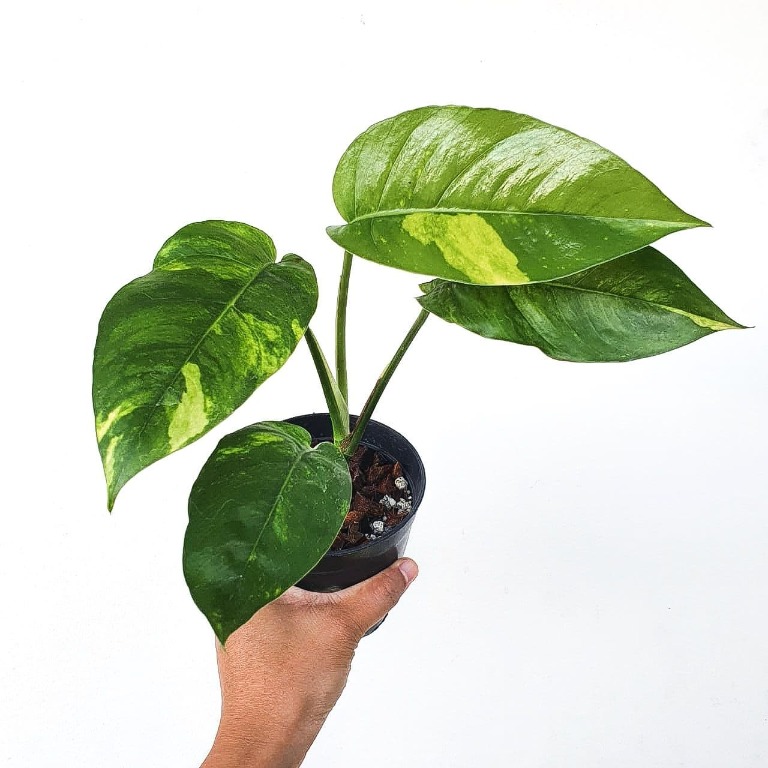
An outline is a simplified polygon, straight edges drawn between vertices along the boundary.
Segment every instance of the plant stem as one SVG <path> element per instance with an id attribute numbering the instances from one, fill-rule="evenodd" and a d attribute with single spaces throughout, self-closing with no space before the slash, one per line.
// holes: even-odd
<path id="1" fill-rule="evenodd" d="M 350 436 L 342 442 L 341 447 L 345 456 L 349 457 L 355 452 L 367 425 L 382 394 L 397 367 L 417 334 L 425 322 L 430 313 L 423 308 L 419 315 L 400 345 L 395 354 L 378 379 L 359 416 L 354 429 Z"/>
<path id="2" fill-rule="evenodd" d="M 305 338 L 318 374 L 329 411 L 333 430 L 334 442 L 338 445 L 349 432 L 349 414 L 346 400 L 342 395 L 325 357 L 313 332 L 307 327 Z"/>
<path id="3" fill-rule="evenodd" d="M 345 400 L 348 401 L 348 384 L 346 354 L 346 318 L 349 284 L 352 261 L 352 254 L 345 250 L 338 292 L 336 319 L 336 377 L 340 391 Z"/>

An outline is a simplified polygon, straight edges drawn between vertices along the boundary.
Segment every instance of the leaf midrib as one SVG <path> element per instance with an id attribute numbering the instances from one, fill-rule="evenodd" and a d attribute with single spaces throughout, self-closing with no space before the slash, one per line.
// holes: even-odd
<path id="1" fill-rule="evenodd" d="M 152 407 L 147 417 L 136 435 L 135 439 L 139 439 L 151 421 L 158 407 L 167 393 L 178 379 L 184 366 L 189 363 L 201 345 L 213 329 L 231 309 L 235 308 L 236 303 L 239 299 L 255 281 L 267 265 L 263 265 L 243 286 L 232 299 L 222 310 L 216 318 L 208 327 L 193 347 L 185 359 L 181 364 L 169 382 L 164 388 L 155 404 Z"/>
<path id="2" fill-rule="evenodd" d="M 454 283 L 450 281 L 443 281 L 434 292 L 440 292 L 444 290 L 449 290 L 451 285 L 465 286 L 475 288 L 503 289 L 509 291 L 521 290 L 525 291 L 536 290 L 541 287 L 552 286 L 557 288 L 592 294 L 603 297 L 609 297 L 646 304 L 650 306 L 676 314 L 681 310 L 704 320 L 709 320 L 715 322 L 722 322 L 722 321 L 680 308 L 658 303 L 651 300 L 635 296 L 628 296 L 623 294 L 580 287 L 553 280 L 530 284 L 499 286 L 474 286 L 467 284 Z M 424 297 L 428 297 L 430 292 L 424 293 Z"/>
<path id="3" fill-rule="evenodd" d="M 625 222 L 640 222 L 648 224 L 672 224 L 690 227 L 709 226 L 706 222 L 692 217 L 684 220 L 599 216 L 587 214 L 514 210 L 502 210 L 471 208 L 416 207 L 401 209 L 391 209 L 373 212 L 356 217 L 345 224 L 338 227 L 348 226 L 362 221 L 379 218 L 389 218 L 419 213 L 446 214 L 465 214 L 552 217 L 587 219 L 598 221 Z"/>
<path id="4" fill-rule="evenodd" d="M 306 455 L 314 449 L 310 447 L 302 450 L 292 463 L 278 492 L 268 514 L 252 548 L 245 562 L 243 579 L 264 534 L 274 517 L 277 509 L 282 500 L 282 496 L 291 477 L 296 468 Z"/>
<path id="5" fill-rule="evenodd" d="M 553 280 L 555 281 L 542 282 L 528 286 L 504 286 L 508 288 L 531 288 L 535 286 L 546 286 L 550 285 L 569 290 L 582 292 L 607 297 L 613 297 L 630 301 L 642 303 L 676 314 L 681 311 L 685 312 L 705 320 L 709 320 L 715 322 L 723 322 L 711 317 L 707 317 L 694 312 L 690 312 L 679 307 L 675 307 L 655 302 L 649 299 L 606 291 L 585 288 L 578 286 L 570 285 Z"/>

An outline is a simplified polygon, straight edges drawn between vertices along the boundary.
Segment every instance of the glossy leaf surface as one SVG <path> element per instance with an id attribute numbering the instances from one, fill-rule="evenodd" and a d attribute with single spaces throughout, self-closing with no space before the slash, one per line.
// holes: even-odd
<path id="1" fill-rule="evenodd" d="M 627 361 L 667 352 L 719 330 L 743 327 L 731 319 L 698 289 L 676 265 L 653 248 L 646 248 L 575 275 L 550 282 L 518 286 L 476 286 L 437 280 L 421 286 L 426 293 L 418 300 L 422 306 L 442 318 L 483 336 L 537 347 L 554 359 L 578 362 Z"/>
<path id="2" fill-rule="evenodd" d="M 481 285 L 516 284 L 548 280 L 574 273 L 642 247 L 671 232 L 705 224 L 676 207 L 658 188 L 617 156 L 598 145 L 569 132 L 527 116 L 505 111 L 450 106 L 415 109 L 374 125 L 355 140 L 342 157 L 335 174 L 333 191 L 337 209 L 348 224 L 327 228 L 332 239 L 347 250 L 369 260 L 408 271 Z"/>
<path id="3" fill-rule="evenodd" d="M 145 467 L 199 438 L 233 412 L 267 378 L 285 363 L 304 333 L 317 305 L 317 284 L 312 266 L 294 254 L 275 264 L 275 248 L 270 238 L 258 229 L 236 222 L 210 221 L 188 225 L 171 237 L 158 253 L 152 272 L 124 286 L 109 302 L 100 321 L 93 366 L 93 399 L 97 433 L 107 484 L 109 509 L 123 485 Z"/>
<path id="4" fill-rule="evenodd" d="M 346 460 L 332 443 L 322 443 L 311 449 L 309 432 L 300 427 L 280 422 L 260 422 L 223 438 L 203 468 L 192 489 L 189 501 L 189 521 L 184 544 L 184 574 L 194 601 L 207 618 L 221 643 L 263 606 L 280 595 L 310 571 L 330 547 L 348 511 L 352 493 L 351 480 Z"/>

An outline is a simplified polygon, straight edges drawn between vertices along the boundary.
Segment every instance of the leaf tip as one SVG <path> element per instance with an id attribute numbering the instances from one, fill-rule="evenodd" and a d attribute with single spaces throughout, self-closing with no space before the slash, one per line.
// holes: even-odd
<path id="1" fill-rule="evenodd" d="M 225 647 L 226 641 L 232 633 L 231 631 L 224 628 L 222 625 L 217 626 L 213 626 L 214 633 L 217 639 L 223 648 Z"/>
<path id="2" fill-rule="evenodd" d="M 680 219 L 684 229 L 703 228 L 710 228 L 713 226 L 708 222 L 684 211 L 680 211 L 683 215 Z"/>
<path id="3" fill-rule="evenodd" d="M 419 284 L 419 289 L 425 294 L 429 293 L 433 288 L 436 281 L 432 279 L 431 281 L 427 281 Z"/>
<path id="4" fill-rule="evenodd" d="M 112 513 L 116 499 L 125 484 L 126 480 L 119 478 L 114 478 L 111 468 L 110 471 L 106 473 L 107 477 L 106 487 L 107 491 L 107 510 Z"/>

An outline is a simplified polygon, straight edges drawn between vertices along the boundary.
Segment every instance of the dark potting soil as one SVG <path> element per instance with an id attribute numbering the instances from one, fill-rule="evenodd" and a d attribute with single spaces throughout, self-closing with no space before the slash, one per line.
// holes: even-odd
<path id="1" fill-rule="evenodd" d="M 347 549 L 377 538 L 386 530 L 395 526 L 410 514 L 412 506 L 412 496 L 400 463 L 366 446 L 361 445 L 349 460 L 353 491 L 351 506 L 340 531 L 332 545 L 331 550 Z"/>

